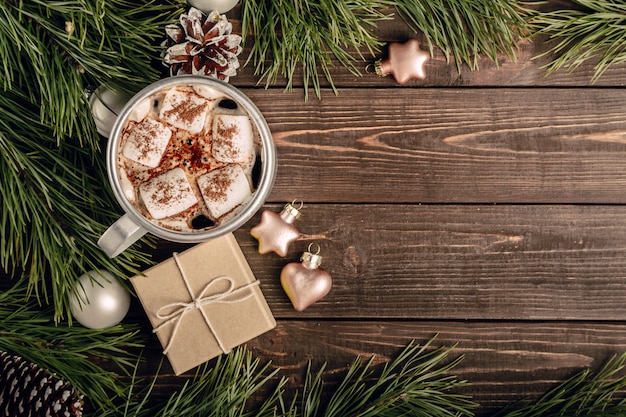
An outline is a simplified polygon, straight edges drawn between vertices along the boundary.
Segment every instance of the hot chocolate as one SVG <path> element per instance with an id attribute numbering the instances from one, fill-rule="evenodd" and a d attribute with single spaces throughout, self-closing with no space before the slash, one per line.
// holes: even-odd
<path id="1" fill-rule="evenodd" d="M 255 185 L 254 172 L 259 172 L 254 163 L 260 161 L 261 140 L 258 131 L 247 114 L 229 97 L 207 86 L 178 85 L 158 91 L 138 104 L 130 114 L 122 129 L 117 159 L 119 180 L 125 196 L 143 216 L 160 227 L 181 232 L 203 231 L 215 227 L 238 213 L 253 196 Z"/>

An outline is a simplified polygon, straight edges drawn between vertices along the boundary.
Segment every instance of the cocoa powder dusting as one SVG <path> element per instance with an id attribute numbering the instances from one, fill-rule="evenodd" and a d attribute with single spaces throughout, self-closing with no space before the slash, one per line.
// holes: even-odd
<path id="1" fill-rule="evenodd" d="M 217 134 L 215 137 L 215 142 L 220 144 L 222 150 L 228 150 L 224 152 L 224 156 L 230 159 L 237 159 L 240 152 L 239 148 L 235 147 L 233 143 L 233 138 L 239 134 L 239 127 L 236 125 L 227 125 L 220 119 L 217 124 Z"/>
<path id="2" fill-rule="evenodd" d="M 183 100 L 170 110 L 164 112 L 163 115 L 168 118 L 173 117 L 178 117 L 182 121 L 189 123 L 192 123 L 196 117 L 206 111 L 208 104 L 206 101 L 200 104 L 195 104 L 190 100 Z"/>
<path id="3" fill-rule="evenodd" d="M 156 191 L 153 195 L 154 202 L 159 204 L 163 206 L 166 206 L 170 204 L 172 200 L 176 195 L 177 188 L 180 188 L 180 186 L 176 187 L 175 184 L 164 181 L 157 178 L 151 181 L 155 181 Z M 180 181 L 177 182 L 180 183 Z"/>
<path id="4" fill-rule="evenodd" d="M 142 158 L 146 158 L 150 154 L 156 152 L 158 149 L 153 139 L 159 133 L 156 128 L 156 126 L 152 123 L 153 119 L 146 118 L 140 123 L 130 122 L 122 134 L 128 137 L 132 131 L 136 139 L 135 142 L 136 147 Z"/>
<path id="5" fill-rule="evenodd" d="M 233 181 L 231 177 L 227 173 L 223 172 L 219 172 L 218 174 L 214 176 L 213 181 L 205 190 L 203 190 L 205 196 L 211 200 L 216 201 L 226 201 L 228 191 Z"/>

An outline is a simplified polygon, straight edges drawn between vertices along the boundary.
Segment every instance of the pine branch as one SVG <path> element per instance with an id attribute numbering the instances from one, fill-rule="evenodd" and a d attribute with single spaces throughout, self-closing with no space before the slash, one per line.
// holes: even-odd
<path id="1" fill-rule="evenodd" d="M 11 274 L 23 273 L 28 277 L 29 287 L 42 303 L 52 303 L 55 307 L 55 318 L 69 317 L 69 294 L 73 289 L 76 278 L 87 270 L 104 268 L 119 276 L 136 271 L 139 262 L 150 262 L 145 256 L 134 250 L 116 260 L 109 259 L 95 244 L 99 236 L 118 215 L 113 209 L 118 206 L 106 189 L 107 181 L 103 161 L 68 139 L 57 147 L 50 128 L 38 122 L 38 108 L 27 101 L 26 97 L 10 90 L 0 97 L 0 168 L 3 174 L 0 184 L 2 215 L 0 219 L 0 266 Z M 15 120 L 15 114 L 19 114 L 21 119 Z"/>
<path id="2" fill-rule="evenodd" d="M 537 13 L 530 21 L 534 36 L 543 35 L 548 35 L 552 45 L 550 49 L 537 57 L 557 55 L 550 63 L 545 66 L 549 74 L 562 68 L 571 73 L 586 61 L 597 60 L 594 66 L 595 72 L 591 79 L 592 83 L 596 82 L 609 67 L 626 61 L 626 6 L 622 1 L 612 0 L 573 0 L 585 8 L 581 10 L 558 10 L 551 12 Z"/>
<path id="3" fill-rule="evenodd" d="M 160 71 L 151 66 L 160 53 L 160 41 L 164 36 L 164 26 L 180 13 L 179 0 L 140 3 L 124 0 L 87 0 L 49 1 L 37 0 L 28 2 L 0 2 L 0 59 L 5 70 L 0 75 L 0 84 L 5 90 L 0 97 L 0 168 L 4 174 L 0 180 L 1 214 L 0 266 L 13 275 L 23 274 L 28 277 L 30 291 L 35 293 L 41 302 L 54 304 L 56 320 L 68 316 L 69 294 L 77 277 L 88 270 L 103 268 L 120 277 L 137 273 L 139 266 L 150 262 L 147 256 L 136 250 L 130 250 L 114 260 L 109 259 L 96 245 L 99 236 L 119 215 L 118 205 L 109 191 L 101 145 L 84 92 L 87 87 L 112 82 L 131 93 L 159 77 Z"/>
<path id="4" fill-rule="evenodd" d="M 430 345 L 434 342 L 435 337 L 422 346 L 411 343 L 392 361 L 386 364 L 379 373 L 373 369 L 373 357 L 364 364 L 358 356 L 355 360 L 344 378 L 334 391 L 323 411 L 319 412 L 323 387 L 322 374 L 323 368 L 313 377 L 309 366 L 307 370 L 306 384 L 302 396 L 300 408 L 302 417 L 322 415 L 326 417 L 361 417 L 410 415 L 415 416 L 473 416 L 471 410 L 477 406 L 467 396 L 454 393 L 455 390 L 466 385 L 467 381 L 460 381 L 447 373 L 463 360 L 462 356 L 443 365 L 451 350 L 443 347 L 429 351 Z M 293 402 L 290 412 L 297 412 L 297 401 Z"/>
<path id="5" fill-rule="evenodd" d="M 83 92 L 90 83 L 103 84 L 112 80 L 135 92 L 139 87 L 157 79 L 160 73 L 151 66 L 160 52 L 159 40 L 163 37 L 163 25 L 171 21 L 180 11 L 176 0 L 158 1 L 148 1 L 141 4 L 127 0 L 81 0 L 59 1 L 33 0 L 0 3 L 0 42 L 3 46 L 0 50 L 4 70 L 0 77 L 0 83 L 5 90 L 16 90 L 25 92 L 32 103 L 45 103 L 40 109 L 41 123 L 53 127 L 55 137 L 76 135 L 89 137 L 92 125 L 89 121 Z"/>
<path id="6" fill-rule="evenodd" d="M 19 356 L 57 374 L 72 384 L 78 391 L 87 396 L 89 402 L 102 409 L 116 408 L 113 399 L 124 394 L 127 389 L 115 372 L 101 368 L 96 362 L 105 361 L 117 365 L 121 373 L 126 373 L 134 366 L 134 357 L 128 350 L 142 346 L 137 335 L 138 331 L 135 326 L 119 325 L 108 329 L 96 331 L 79 326 L 69 327 L 64 323 L 56 325 L 51 319 L 53 312 L 51 308 L 40 309 L 34 301 L 25 301 L 26 296 L 21 286 L 16 286 L 0 294 L 0 321 L 2 325 L 0 332 L 0 349 Z"/>
<path id="7" fill-rule="evenodd" d="M 626 414 L 626 399 L 619 401 L 614 401 L 615 394 L 619 391 L 623 391 L 626 387 L 626 375 L 617 375 L 625 369 L 626 359 L 626 353 L 611 358 L 596 372 L 586 369 L 573 376 L 559 385 L 531 404 L 525 405 L 513 404 L 499 412 L 493 417 L 555 417 L 575 415 L 575 416 L 602 417 L 622 416 Z"/>
<path id="8" fill-rule="evenodd" d="M 414 30 L 423 33 L 427 40 L 432 56 L 435 46 L 441 49 L 449 63 L 453 57 L 460 73 L 462 64 L 467 64 L 471 70 L 479 70 L 479 58 L 484 55 L 497 65 L 500 53 L 504 55 L 515 62 L 518 39 L 528 37 L 528 25 L 526 19 L 529 12 L 516 1 L 504 0 L 466 0 L 458 1 L 436 0 L 397 0 L 396 8 Z"/>
<path id="9" fill-rule="evenodd" d="M 269 417 L 278 415 L 284 386 L 287 381 L 282 377 L 262 402 L 252 410 L 245 411 L 246 402 L 262 387 L 269 383 L 276 375 L 278 370 L 269 371 L 270 363 L 261 366 L 259 358 L 253 358 L 252 353 L 242 346 L 225 355 L 218 357 L 214 364 L 207 363 L 199 367 L 194 376 L 188 380 L 180 390 L 171 394 L 166 400 L 152 401 L 150 397 L 153 388 L 159 379 L 158 374 L 145 389 L 136 393 L 130 392 L 123 412 L 105 409 L 95 411 L 93 416 L 104 417 L 190 417 L 201 416 L 224 417 L 238 416 L 247 417 Z M 138 385 L 134 377 L 131 390 Z"/>
<path id="10" fill-rule="evenodd" d="M 252 33 L 253 38 L 250 54 L 246 64 L 253 62 L 255 67 L 255 74 L 260 75 L 259 83 L 265 80 L 266 89 L 281 76 L 287 80 L 286 90 L 291 91 L 297 69 L 301 70 L 305 96 L 308 97 L 309 85 L 313 88 L 317 96 L 321 95 L 320 79 L 324 77 L 336 93 L 331 73 L 332 55 L 345 67 L 357 76 L 362 75 L 354 63 L 356 59 L 349 52 L 353 49 L 359 52 L 366 49 L 372 56 L 382 45 L 371 32 L 378 21 L 388 18 L 382 10 L 394 4 L 388 0 L 278 0 L 269 2 L 261 0 L 248 0 L 242 2 L 242 32 L 244 44 Z"/>
<path id="11" fill-rule="evenodd" d="M 275 381 L 279 369 L 269 371 L 270 362 L 263 366 L 242 346 L 218 358 L 213 366 L 207 363 L 200 367 L 193 378 L 187 381 L 181 390 L 172 394 L 163 402 L 150 401 L 151 390 L 158 381 L 158 375 L 146 389 L 138 393 L 128 395 L 125 410 L 122 414 L 117 410 L 97 410 L 97 417 L 159 417 L 174 416 L 178 417 L 197 416 L 228 417 L 232 416 L 253 417 L 308 417 L 323 416 L 327 417 L 386 416 L 472 416 L 471 410 L 476 405 L 466 396 L 449 392 L 465 385 L 466 381 L 457 381 L 455 377 L 445 375 L 461 361 L 460 357 L 446 364 L 440 363 L 446 359 L 451 349 L 439 348 L 427 352 L 434 338 L 422 347 L 410 344 L 378 374 L 374 371 L 371 359 L 364 365 L 359 357 L 355 358 L 344 379 L 334 391 L 327 407 L 322 403 L 324 395 L 323 366 L 315 373 L 309 365 L 306 371 L 304 388 L 301 395 L 296 394 L 291 404 L 286 404 L 283 396 L 287 381 L 286 377 Z M 249 399 L 270 383 L 267 396 L 252 408 L 246 406 Z"/>

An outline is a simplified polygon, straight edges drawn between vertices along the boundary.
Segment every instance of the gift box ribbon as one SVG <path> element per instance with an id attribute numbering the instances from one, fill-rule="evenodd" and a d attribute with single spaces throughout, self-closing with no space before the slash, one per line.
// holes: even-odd
<path id="1" fill-rule="evenodd" d="M 259 285 L 259 281 L 254 281 L 238 288 L 234 290 L 235 282 L 231 277 L 225 276 L 218 276 L 210 280 L 196 297 L 190 286 L 178 257 L 178 253 L 174 253 L 173 258 L 181 274 L 184 283 L 191 297 L 191 302 L 174 302 L 163 306 L 158 309 L 156 313 L 156 317 L 165 321 L 155 328 L 153 332 L 157 332 L 167 325 L 173 325 L 174 327 L 167 344 L 164 349 L 163 354 L 167 353 L 174 340 L 182 320 L 186 314 L 196 309 L 200 311 L 207 325 L 220 348 L 225 354 L 230 351 L 224 347 L 208 316 L 202 307 L 208 305 L 216 303 L 229 304 L 237 303 L 253 297 L 254 293 L 248 290 L 253 287 Z M 221 282 L 228 282 L 228 289 L 221 291 L 213 291 L 211 294 L 211 288 Z M 240 295 L 247 290 L 249 294 Z"/>

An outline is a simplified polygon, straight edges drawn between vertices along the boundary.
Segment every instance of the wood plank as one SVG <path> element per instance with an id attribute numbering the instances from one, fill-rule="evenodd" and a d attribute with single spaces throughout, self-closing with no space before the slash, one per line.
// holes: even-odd
<path id="1" fill-rule="evenodd" d="M 477 416 L 486 416 L 510 403 L 526 399 L 536 399 L 552 387 L 585 368 L 597 369 L 613 355 L 626 352 L 626 329 L 619 323 L 523 322 L 405 321 L 352 321 L 280 320 L 276 329 L 249 342 L 248 347 L 264 363 L 271 361 L 273 366 L 281 369 L 280 374 L 290 378 L 287 396 L 302 388 L 304 370 L 310 360 L 316 371 L 325 361 L 328 365 L 324 375 L 329 391 L 342 377 L 350 364 L 357 355 L 367 359 L 375 354 L 375 365 L 393 359 L 412 339 L 421 344 L 438 335 L 433 347 L 456 345 L 449 358 L 465 355 L 463 361 L 450 373 L 471 384 L 460 392 L 469 395 L 482 406 L 477 411 Z M 166 362 L 156 390 L 157 395 L 167 395 L 182 385 L 186 378 L 173 376 Z M 146 353 L 151 360 L 141 365 L 141 375 L 150 375 L 155 372 L 160 352 L 156 340 L 153 336 Z"/>
<path id="2" fill-rule="evenodd" d="M 468 87 L 472 86 L 489 87 L 568 86 L 572 87 L 591 86 L 610 86 L 623 85 L 623 75 L 626 64 L 612 65 L 596 82 L 592 83 L 597 59 L 592 59 L 582 64 L 574 71 L 561 70 L 548 74 L 545 66 L 558 56 L 554 54 L 543 55 L 553 45 L 546 36 L 542 35 L 532 39 L 519 39 L 514 60 L 501 54 L 496 62 L 486 57 L 478 57 L 478 69 L 472 70 L 465 64 L 457 65 L 453 57 L 448 61 L 440 49 L 434 44 L 431 58 L 426 65 L 426 80 L 411 80 L 408 87 L 429 87 L 446 86 Z M 378 22 L 372 33 L 383 43 L 383 47 L 372 55 L 367 51 L 348 51 L 352 57 L 355 66 L 362 74 L 357 77 L 335 59 L 332 60 L 331 76 L 335 85 L 340 88 L 357 87 L 398 87 L 393 77 L 380 78 L 367 73 L 365 67 L 376 60 L 386 58 L 388 54 L 387 47 L 390 42 L 403 42 L 412 38 L 418 39 L 423 50 L 429 51 L 427 40 L 421 32 L 415 31 L 391 8 L 387 13 L 395 15 L 391 20 L 382 20 Z M 246 65 L 254 40 L 254 34 L 249 34 L 239 59 L 242 67 L 231 82 L 242 87 L 251 87 L 259 84 L 259 76 L 254 73 L 255 63 L 251 62 Z M 552 1 L 538 7 L 543 10 L 563 8 L 570 9 L 576 7 L 574 3 L 567 1 Z M 227 15 L 233 26 L 233 33 L 241 33 L 241 16 L 239 7 Z M 295 90 L 303 86 L 302 72 L 299 67 L 292 82 Z M 270 86 L 281 89 L 286 87 L 286 80 L 280 78 Z M 329 87 L 327 80 L 321 79 L 321 87 Z M 270 65 L 272 58 L 268 56 L 264 66 Z"/>
<path id="3" fill-rule="evenodd" d="M 626 203 L 626 194 L 621 192 L 626 179 L 626 90 L 584 89 L 539 89 L 356 89 L 342 90 L 340 96 L 329 95 L 321 101 L 300 102 L 300 98 L 275 91 L 244 89 L 266 116 L 278 148 L 278 177 L 271 197 L 273 201 L 290 201 L 297 197 L 313 202 L 424 203 Z"/>
<path id="4" fill-rule="evenodd" d="M 449 62 L 439 49 L 435 49 L 429 61 L 425 64 L 426 78 L 423 80 L 413 79 L 403 86 L 399 86 L 392 76 L 380 77 L 368 72 L 366 67 L 378 60 L 388 58 L 387 47 L 390 42 L 403 42 L 414 37 L 419 40 L 424 50 L 429 50 L 423 36 L 399 35 L 396 39 L 391 39 L 381 50 L 372 55 L 365 55 L 363 59 L 358 53 L 351 51 L 354 65 L 360 73 L 355 75 L 335 59 L 330 68 L 331 80 L 337 88 L 387 88 L 392 89 L 434 87 L 575 87 L 610 87 L 623 84 L 623 74 L 626 68 L 626 64 L 617 64 L 609 67 L 599 79 L 592 83 L 595 72 L 596 59 L 581 64 L 574 72 L 563 69 L 548 74 L 546 67 L 557 55 L 551 54 L 539 57 L 546 49 L 546 43 L 540 39 L 519 41 L 515 61 L 501 54 L 497 63 L 485 58 L 479 59 L 478 69 L 472 70 L 465 63 L 458 68 L 453 57 Z M 254 63 L 245 64 L 249 56 L 252 39 L 250 39 L 239 58 L 242 66 L 235 77 L 231 78 L 231 83 L 241 88 L 266 87 L 266 80 L 260 80 L 260 74 L 255 74 Z M 292 80 L 293 92 L 289 93 L 300 97 L 303 80 L 300 65 Z M 280 77 L 267 87 L 280 90 L 286 89 L 287 81 Z M 320 81 L 321 87 L 330 88 L 330 83 L 323 77 Z M 315 100 L 315 93 L 309 83 L 309 96 Z M 268 58 L 265 67 L 272 65 Z"/>
<path id="5" fill-rule="evenodd" d="M 626 348 L 626 334 L 622 326 L 611 324 L 583 325 L 557 322 L 537 323 L 397 322 L 393 323 L 383 322 L 290 322 L 282 323 L 275 335 L 269 333 L 254 341 L 252 345 L 261 357 L 270 359 L 277 367 L 296 370 L 296 375 L 304 369 L 308 359 L 318 363 L 325 361 L 330 364 L 326 375 L 334 379 L 346 370 L 346 366 L 355 355 L 370 356 L 374 354 L 382 361 L 391 359 L 412 339 L 422 343 L 438 333 L 436 346 L 451 346 L 458 343 L 454 351 L 456 355 L 465 354 L 465 359 L 453 373 L 461 379 L 465 379 L 473 384 L 464 392 L 473 396 L 476 401 L 486 405 L 481 411 L 486 412 L 527 397 L 536 398 L 555 384 L 586 367 L 596 368 L 613 354 L 621 354 Z M 278 347 L 272 344 L 273 339 L 282 342 Z"/>
<path id="6" fill-rule="evenodd" d="M 257 251 L 257 242 L 248 232 L 259 220 L 259 214 L 235 234 L 276 316 L 280 318 L 353 319 L 439 319 L 600 320 L 623 320 L 626 315 L 626 286 L 626 212 L 620 206 L 506 205 L 369 205 L 307 204 L 297 225 L 303 237 L 293 244 L 287 257 L 283 259 L 274 254 L 260 255 Z M 289 262 L 297 262 L 311 241 L 319 243 L 324 267 L 334 278 L 333 291 L 325 298 L 300 314 L 293 310 L 280 285 L 279 278 L 282 267 Z M 162 257 L 170 256 L 172 245 L 163 243 Z M 282 205 L 270 204 L 266 209 L 278 212 Z"/>

